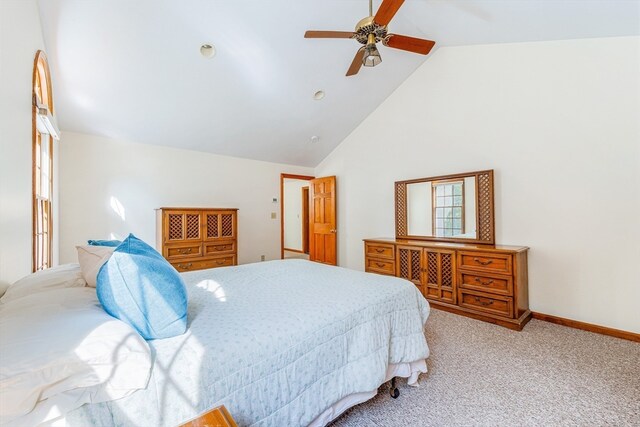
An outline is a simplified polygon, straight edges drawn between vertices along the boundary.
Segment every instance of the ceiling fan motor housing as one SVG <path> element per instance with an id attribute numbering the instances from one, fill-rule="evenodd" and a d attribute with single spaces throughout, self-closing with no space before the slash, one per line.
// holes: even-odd
<path id="1" fill-rule="evenodd" d="M 354 32 L 354 37 L 360 44 L 367 45 L 369 33 L 375 35 L 376 39 L 376 43 L 381 42 L 386 43 L 388 38 L 389 38 L 387 26 L 380 25 L 374 22 L 374 16 L 368 16 L 359 21 L 357 25 Z"/>

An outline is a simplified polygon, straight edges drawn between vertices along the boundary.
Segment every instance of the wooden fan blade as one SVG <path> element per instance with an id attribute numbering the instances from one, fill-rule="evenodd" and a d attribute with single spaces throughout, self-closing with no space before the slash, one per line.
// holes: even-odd
<path id="1" fill-rule="evenodd" d="M 435 44 L 435 42 L 433 41 L 410 37 L 401 35 L 391 34 L 389 39 L 384 45 L 394 48 L 412 52 L 425 55 L 428 54 Z"/>
<path id="2" fill-rule="evenodd" d="M 401 6 L 405 0 L 383 0 L 374 18 L 374 22 L 380 25 L 386 26 L 392 19 L 398 10 Z"/>
<path id="3" fill-rule="evenodd" d="M 354 37 L 354 32 L 334 31 L 306 31 L 304 37 L 307 38 L 346 38 L 346 39 Z"/>
<path id="4" fill-rule="evenodd" d="M 354 75 L 358 73 L 360 68 L 361 68 L 364 55 L 364 52 L 365 48 L 361 47 L 357 52 L 352 63 L 349 68 L 346 74 L 346 76 L 350 76 Z"/>

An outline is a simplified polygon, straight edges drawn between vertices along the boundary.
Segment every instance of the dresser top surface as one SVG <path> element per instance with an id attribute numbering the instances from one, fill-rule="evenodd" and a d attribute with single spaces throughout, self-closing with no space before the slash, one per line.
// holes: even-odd
<path id="1" fill-rule="evenodd" d="M 501 252 L 520 252 L 527 251 L 529 248 L 525 246 L 505 245 L 485 245 L 460 243 L 440 242 L 425 240 L 399 239 L 392 238 L 372 238 L 362 239 L 366 242 L 374 242 L 390 244 L 405 245 L 436 248 L 447 248 L 465 250 L 463 249 L 472 250 L 492 251 Z"/>

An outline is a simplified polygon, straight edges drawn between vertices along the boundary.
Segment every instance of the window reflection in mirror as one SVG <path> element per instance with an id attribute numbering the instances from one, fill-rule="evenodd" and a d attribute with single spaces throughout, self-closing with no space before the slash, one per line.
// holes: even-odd
<path id="1" fill-rule="evenodd" d="M 458 181 L 438 182 L 432 183 L 432 200 L 434 200 L 433 234 L 437 237 L 449 237 L 458 236 L 464 234 L 464 195 L 463 193 L 464 183 L 463 179 Z"/>
<path id="2" fill-rule="evenodd" d="M 411 183 L 407 185 L 407 220 L 408 236 L 427 236 L 477 239 L 476 220 L 476 177 L 467 177 L 448 180 Z"/>

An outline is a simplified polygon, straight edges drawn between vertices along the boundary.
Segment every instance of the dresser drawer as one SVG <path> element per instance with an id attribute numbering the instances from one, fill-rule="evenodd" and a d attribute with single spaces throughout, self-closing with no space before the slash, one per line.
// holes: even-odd
<path id="1" fill-rule="evenodd" d="M 490 275 L 485 273 L 477 274 L 470 272 L 461 272 L 460 274 L 459 285 L 461 288 L 504 295 L 509 296 L 513 296 L 513 279 L 508 276 L 504 276 Z"/>
<path id="2" fill-rule="evenodd" d="M 225 254 L 230 253 L 236 253 L 235 241 L 228 241 L 226 242 L 204 243 L 204 256 L 212 256 Z"/>
<path id="3" fill-rule="evenodd" d="M 180 259 L 190 257 L 200 257 L 202 254 L 202 245 L 199 243 L 186 243 L 182 244 L 177 244 L 165 245 L 164 250 L 164 256 L 167 260 Z"/>
<path id="4" fill-rule="evenodd" d="M 508 254 L 491 253 L 483 252 L 476 252 L 458 251 L 458 267 L 464 269 L 471 269 L 476 271 L 480 271 L 507 274 L 512 275 L 512 255 Z"/>
<path id="5" fill-rule="evenodd" d="M 184 260 L 180 262 L 172 262 L 171 264 L 175 267 L 177 271 L 181 272 L 197 270 L 214 268 L 219 267 L 236 265 L 235 254 L 230 256 L 222 257 L 206 260 L 196 260 L 191 261 L 187 260 Z"/>
<path id="6" fill-rule="evenodd" d="M 395 259 L 395 247 L 394 245 L 378 243 L 371 243 L 365 242 L 365 256 L 371 256 L 373 257 L 392 260 Z"/>
<path id="7" fill-rule="evenodd" d="M 374 258 L 367 257 L 365 258 L 366 268 L 366 272 L 372 272 L 389 275 L 395 275 L 395 262 L 391 260 L 378 259 Z"/>
<path id="8" fill-rule="evenodd" d="M 483 312 L 511 318 L 513 317 L 513 298 L 485 293 L 459 289 L 458 294 L 458 302 L 460 306 Z"/>

